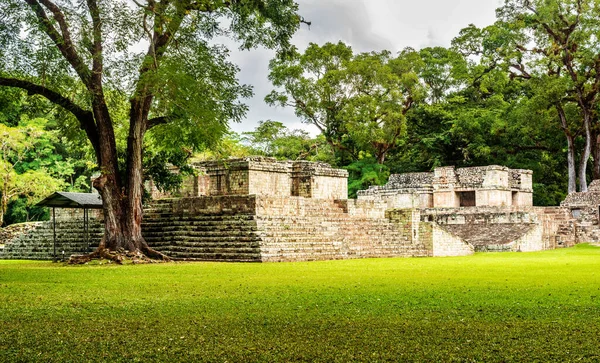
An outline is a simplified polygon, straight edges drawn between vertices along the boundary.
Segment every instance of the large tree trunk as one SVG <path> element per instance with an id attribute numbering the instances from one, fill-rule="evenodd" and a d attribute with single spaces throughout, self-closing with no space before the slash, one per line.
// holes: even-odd
<path id="1" fill-rule="evenodd" d="M 130 126 L 128 139 L 127 158 L 127 167 L 126 171 L 127 183 L 126 213 L 124 224 L 130 240 L 137 250 L 146 256 L 155 259 L 168 260 L 169 258 L 161 253 L 150 248 L 143 237 L 141 225 L 143 217 L 143 203 L 142 199 L 144 190 L 143 187 L 143 141 L 145 133 L 147 129 L 148 111 L 152 101 L 152 97 L 146 97 L 143 102 L 139 102 L 136 98 L 131 101 L 130 119 Z"/>
<path id="2" fill-rule="evenodd" d="M 575 159 L 575 147 L 573 137 L 572 135 L 566 135 L 567 137 L 568 149 L 567 153 L 568 171 L 568 194 L 575 193 L 577 190 L 577 176 L 575 164 L 576 163 Z"/>
<path id="3" fill-rule="evenodd" d="M 575 143 L 573 134 L 569 130 L 566 114 L 562 105 L 559 101 L 555 105 L 563 131 L 567 140 L 568 148 L 567 154 L 568 180 L 568 194 L 575 193 L 577 190 L 577 176 L 575 163 L 576 163 Z"/>
<path id="4" fill-rule="evenodd" d="M 593 143 L 592 145 L 593 165 L 593 180 L 600 179 L 600 133 L 596 130 L 593 131 L 592 139 Z"/>
<path id="5" fill-rule="evenodd" d="M 584 117 L 585 141 L 585 146 L 583 152 L 581 156 L 579 174 L 579 178 L 580 192 L 588 192 L 587 175 L 587 167 L 591 154 L 591 145 L 592 139 L 590 120 L 590 116 L 588 112 L 584 112 Z"/>
<path id="6" fill-rule="evenodd" d="M 97 250 L 90 255 L 71 259 L 72 263 L 82 263 L 97 257 L 109 258 L 119 262 L 127 255 L 132 256 L 144 256 L 156 259 L 169 260 L 168 257 L 150 248 L 142 236 L 141 224 L 143 215 L 142 198 L 143 192 L 142 149 L 143 135 L 145 131 L 144 122 L 138 122 L 131 120 L 130 135 L 128 139 L 126 182 L 121 181 L 118 164 L 116 144 L 108 111 L 102 102 L 95 109 L 94 116 L 99 129 L 100 143 L 105 147 L 100 148 L 97 157 L 102 175 L 94 181 L 93 185 L 99 192 L 103 201 L 104 223 L 104 235 Z"/>

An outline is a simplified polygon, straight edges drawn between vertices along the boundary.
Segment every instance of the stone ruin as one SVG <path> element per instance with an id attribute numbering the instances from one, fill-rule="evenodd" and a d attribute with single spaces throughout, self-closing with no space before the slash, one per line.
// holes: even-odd
<path id="1" fill-rule="evenodd" d="M 356 200 L 347 199 L 347 171 L 332 168 L 327 164 L 302 161 L 279 161 L 268 158 L 246 158 L 220 161 L 196 163 L 197 176 L 188 178 L 176 197 L 159 193 L 151 183 L 147 186 L 156 198 L 145 206 L 142 230 L 150 246 L 174 258 L 196 261 L 238 261 L 261 262 L 322 260 L 376 257 L 415 257 L 468 255 L 478 251 L 533 251 L 571 246 L 577 243 L 598 240 L 598 205 L 600 201 L 600 183 L 593 183 L 589 193 L 570 197 L 559 207 L 532 207 L 532 171 L 514 170 L 498 166 L 456 169 L 452 167 L 437 168 L 431 173 L 416 173 L 392 175 L 387 185 L 360 192 Z M 38 222 L 12 226 L 0 231 L 0 258 L 52 259 L 52 222 Z M 76 210 L 57 214 L 57 239 L 64 254 L 81 253 L 81 218 Z M 102 235 L 102 215 L 98 213 L 91 224 L 91 235 L 96 246 Z"/>
<path id="2" fill-rule="evenodd" d="M 600 227 L 599 223 L 600 215 L 600 180 L 594 180 L 589 186 L 587 192 L 575 193 L 570 193 L 561 205 L 575 222 L 577 239 L 581 241 L 596 242 L 600 241 Z"/>
<path id="3" fill-rule="evenodd" d="M 396 174 L 391 176 L 388 184 L 381 186 L 374 186 L 365 191 L 358 191 L 358 199 L 385 201 L 389 208 L 444 208 L 481 207 L 485 206 L 494 207 L 525 207 L 533 205 L 532 170 L 515 170 L 500 166 L 487 166 L 455 169 L 455 167 L 439 167 L 428 173 L 418 173 Z"/>

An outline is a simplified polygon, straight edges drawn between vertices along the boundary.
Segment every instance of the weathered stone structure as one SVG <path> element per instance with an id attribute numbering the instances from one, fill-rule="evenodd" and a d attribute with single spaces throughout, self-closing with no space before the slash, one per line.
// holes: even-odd
<path id="1" fill-rule="evenodd" d="M 515 170 L 499 166 L 487 166 L 467 168 L 440 167 L 429 173 L 412 173 L 392 175 L 388 184 L 384 186 L 375 186 L 358 193 L 358 200 L 381 200 L 386 202 L 389 208 L 448 208 L 494 206 L 533 206 L 532 171 L 528 170 Z"/>
<path id="2" fill-rule="evenodd" d="M 15 224 L 0 230 L 6 234 L 0 234 L 0 259 L 18 259 L 49 260 L 54 258 L 54 232 L 52 220 L 44 222 L 38 222 Z M 73 254 L 87 253 L 91 248 L 97 246 L 103 234 L 102 214 L 97 211 L 90 211 L 89 228 L 87 237 L 84 230 L 84 217 L 82 209 L 58 209 L 56 213 L 56 234 L 57 242 L 56 257 L 60 259 L 67 258 Z"/>
<path id="3" fill-rule="evenodd" d="M 561 204 L 567 211 L 570 216 L 575 222 L 574 226 L 575 230 L 574 232 L 577 236 L 578 240 L 593 242 L 600 242 L 600 180 L 594 180 L 590 185 L 587 192 L 579 193 L 570 193 L 567 197 Z"/>
<path id="4" fill-rule="evenodd" d="M 186 181 L 180 193 L 182 197 L 157 199 L 145 207 L 143 235 L 151 246 L 175 258 L 204 261 L 249 261 L 262 262 L 318 260 L 374 257 L 445 256 L 458 256 L 471 254 L 477 251 L 533 251 L 569 246 L 598 236 L 598 201 L 600 197 L 600 184 L 594 183 L 586 195 L 571 195 L 561 207 L 540 208 L 532 206 L 532 172 L 525 170 L 514 170 L 497 166 L 457 169 L 451 167 L 435 169 L 433 173 L 415 173 L 391 176 L 388 185 L 360 192 L 357 200 L 347 200 L 347 172 L 321 163 L 282 161 L 265 158 L 247 158 L 226 161 L 197 163 L 198 175 Z M 52 257 L 52 233 L 50 221 L 8 228 L 14 232 L 0 234 L 0 258 L 48 259 Z M 81 252 L 82 231 L 80 216 L 63 214 L 57 218 L 59 251 L 68 254 Z M 101 239 L 102 227 L 99 215 L 91 224 L 93 247 Z"/>

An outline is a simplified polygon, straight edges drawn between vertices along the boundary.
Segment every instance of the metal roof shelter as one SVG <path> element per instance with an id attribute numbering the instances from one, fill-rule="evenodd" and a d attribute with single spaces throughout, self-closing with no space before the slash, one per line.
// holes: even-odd
<path id="1" fill-rule="evenodd" d="M 52 207 L 53 227 L 53 232 L 54 262 L 57 258 L 56 253 L 56 223 L 55 208 L 64 208 L 83 209 L 84 213 L 83 227 L 84 237 L 86 244 L 86 248 L 89 248 L 89 209 L 102 209 L 102 200 L 99 194 L 89 193 L 56 192 L 36 204 L 38 206 Z"/>

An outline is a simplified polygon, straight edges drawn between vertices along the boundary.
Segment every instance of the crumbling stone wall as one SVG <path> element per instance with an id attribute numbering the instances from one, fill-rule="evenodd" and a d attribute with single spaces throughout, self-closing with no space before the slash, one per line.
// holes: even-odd
<path id="1" fill-rule="evenodd" d="M 564 208 L 554 207 L 479 207 L 475 208 L 433 209 L 422 210 L 421 220 L 433 223 L 446 232 L 469 244 L 477 251 L 537 251 L 572 246 L 575 242 L 573 230 L 570 226 L 571 222 Z"/>
<path id="2" fill-rule="evenodd" d="M 360 203 L 344 201 L 318 200 L 299 197 L 254 196 L 191 198 L 176 200 L 165 200 L 155 203 L 146 212 L 143 228 L 145 237 L 151 246 L 173 257 L 191 260 L 247 261 L 264 262 L 296 261 L 378 257 L 429 256 L 431 252 L 428 247 L 417 243 L 405 236 L 403 227 L 383 216 L 383 209 L 372 203 Z"/>
<path id="3" fill-rule="evenodd" d="M 392 176 L 387 186 L 371 188 L 359 194 L 359 200 L 346 199 L 347 171 L 333 169 L 327 164 L 303 162 L 283 162 L 262 158 L 247 158 L 198 164 L 200 174 L 187 181 L 183 190 L 189 197 L 157 200 L 146 206 L 142 229 L 149 245 L 175 258 L 206 261 L 249 261 L 260 262 L 317 260 L 374 257 L 425 256 L 458 256 L 471 254 L 475 251 L 532 251 L 568 246 L 600 237 L 596 205 L 600 196 L 600 182 L 593 183 L 589 193 L 570 196 L 563 207 L 542 208 L 523 206 L 531 187 L 531 172 L 524 170 L 512 170 L 497 166 L 457 169 L 452 167 L 438 168 L 432 173 L 415 173 Z M 4 245 L 0 258 L 24 258 L 47 259 L 52 258 L 51 223 L 45 222 L 23 227 L 26 232 L 15 238 L 15 233 L 0 233 L 0 245 Z M 58 239 L 67 254 L 80 253 L 83 239 L 81 211 L 64 211 L 57 215 Z M 102 227 L 98 217 L 92 224 L 92 247 L 101 239 Z M 491 198 L 505 206 L 480 206 L 461 208 L 460 204 L 485 201 Z M 457 208 L 429 208 L 437 203 Z M 579 219 L 573 217 L 573 211 L 579 208 Z M 515 193 L 525 195 L 521 200 Z"/>
<path id="4" fill-rule="evenodd" d="M 409 217 L 399 217 L 391 218 L 380 215 L 383 209 L 371 202 L 359 203 L 353 201 L 333 202 L 295 197 L 290 199 L 261 197 L 257 201 L 257 223 L 261 241 L 262 260 L 268 262 L 343 259 L 354 258 L 432 256 L 431 246 L 412 236 L 409 232 L 412 222 Z"/>
<path id="5" fill-rule="evenodd" d="M 150 246 L 172 257 L 186 260 L 256 262 L 296 261 L 381 257 L 433 256 L 430 240 L 422 240 L 410 234 L 413 222 L 419 224 L 418 220 L 397 216 L 392 219 L 384 215 L 385 207 L 379 203 L 342 200 L 333 200 L 255 195 L 167 199 L 156 201 L 146 207 L 142 226 L 143 234 Z M 0 258 L 25 258 L 52 259 L 51 222 L 43 222 L 29 233 L 16 240 L 8 241 L 5 248 L 15 252 L 10 255 L 4 254 Z M 71 243 L 80 247 L 83 237 L 78 234 L 79 221 L 74 220 L 71 224 L 60 220 L 58 226 L 60 244 L 65 248 Z M 101 237 L 101 224 L 94 223 L 95 232 L 93 239 L 96 246 Z M 73 249 L 67 250 L 67 254 L 84 252 Z"/>
<path id="6" fill-rule="evenodd" d="M 391 220 L 404 225 L 404 233 L 408 235 L 414 243 L 417 241 L 422 245 L 427 247 L 430 252 L 430 256 L 437 257 L 464 256 L 474 254 L 474 247 L 465 241 L 441 228 L 439 224 L 430 221 L 422 215 L 423 210 L 419 209 L 395 209 L 386 211 L 386 216 Z"/>

